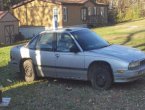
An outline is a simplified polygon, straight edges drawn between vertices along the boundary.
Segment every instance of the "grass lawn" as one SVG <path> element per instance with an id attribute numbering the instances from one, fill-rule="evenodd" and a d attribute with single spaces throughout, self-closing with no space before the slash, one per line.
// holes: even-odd
<path id="1" fill-rule="evenodd" d="M 18 78 L 18 73 L 14 73 L 12 68 L 9 68 L 8 65 L 10 50 L 13 46 L 6 46 L 0 49 L 0 82 L 4 87 L 3 92 L 3 96 L 12 98 L 12 100 L 9 107 L 5 108 L 0 108 L 0 110 L 121 110 L 132 110 L 141 109 L 141 110 L 145 108 L 145 78 L 131 83 L 119 84 L 114 84 L 111 90 L 105 91 L 101 91 L 92 89 L 90 82 L 78 81 L 68 80 L 56 79 L 58 80 L 52 79 L 44 79 L 31 83 L 26 83 Z M 126 45 L 134 47 L 145 51 L 145 20 L 139 20 L 141 21 L 130 22 L 118 24 L 117 25 L 98 28 L 91 29 L 96 32 L 111 43 Z"/>

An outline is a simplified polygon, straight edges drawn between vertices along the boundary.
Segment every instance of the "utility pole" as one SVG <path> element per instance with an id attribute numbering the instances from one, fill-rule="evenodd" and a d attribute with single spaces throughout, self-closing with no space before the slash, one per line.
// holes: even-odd
<path id="1" fill-rule="evenodd" d="M 3 11 L 4 10 L 3 1 L 4 0 L 0 0 L 0 11 Z"/>

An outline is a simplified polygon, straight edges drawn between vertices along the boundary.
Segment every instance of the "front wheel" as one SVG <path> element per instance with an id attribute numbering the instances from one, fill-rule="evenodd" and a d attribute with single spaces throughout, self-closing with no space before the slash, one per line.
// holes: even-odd
<path id="1" fill-rule="evenodd" d="M 91 69 L 92 75 L 91 80 L 92 86 L 96 89 L 101 89 L 106 90 L 110 88 L 112 84 L 113 80 L 111 72 L 109 66 L 105 65 L 94 65 Z"/>
<path id="2" fill-rule="evenodd" d="M 24 78 L 26 82 L 33 82 L 35 79 L 35 73 L 33 65 L 32 60 L 27 60 L 23 62 L 23 72 Z"/>

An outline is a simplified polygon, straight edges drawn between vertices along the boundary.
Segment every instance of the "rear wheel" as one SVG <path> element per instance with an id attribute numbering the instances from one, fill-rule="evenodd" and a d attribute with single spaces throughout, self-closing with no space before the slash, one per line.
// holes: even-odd
<path id="1" fill-rule="evenodd" d="M 23 63 L 23 72 L 24 78 L 26 82 L 30 82 L 34 81 L 36 76 L 35 73 L 33 65 L 32 60 L 25 60 Z"/>
<path id="2" fill-rule="evenodd" d="M 106 90 L 110 88 L 112 84 L 113 81 L 112 74 L 108 65 L 103 65 L 105 64 L 101 65 L 103 64 L 99 65 L 93 65 L 91 69 L 91 75 L 92 73 L 91 77 L 91 81 L 92 85 L 95 89 L 102 89 Z"/>

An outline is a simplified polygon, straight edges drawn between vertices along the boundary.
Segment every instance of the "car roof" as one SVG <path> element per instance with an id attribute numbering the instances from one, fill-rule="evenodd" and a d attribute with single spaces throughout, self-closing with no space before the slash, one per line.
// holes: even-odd
<path id="1" fill-rule="evenodd" d="M 63 28 L 50 30 L 46 30 L 40 33 L 51 33 L 55 32 L 53 33 L 58 32 L 58 33 L 61 32 L 59 33 L 66 32 L 72 32 L 81 30 L 88 29 L 88 28 L 74 27 L 70 27 L 72 28 Z"/>

